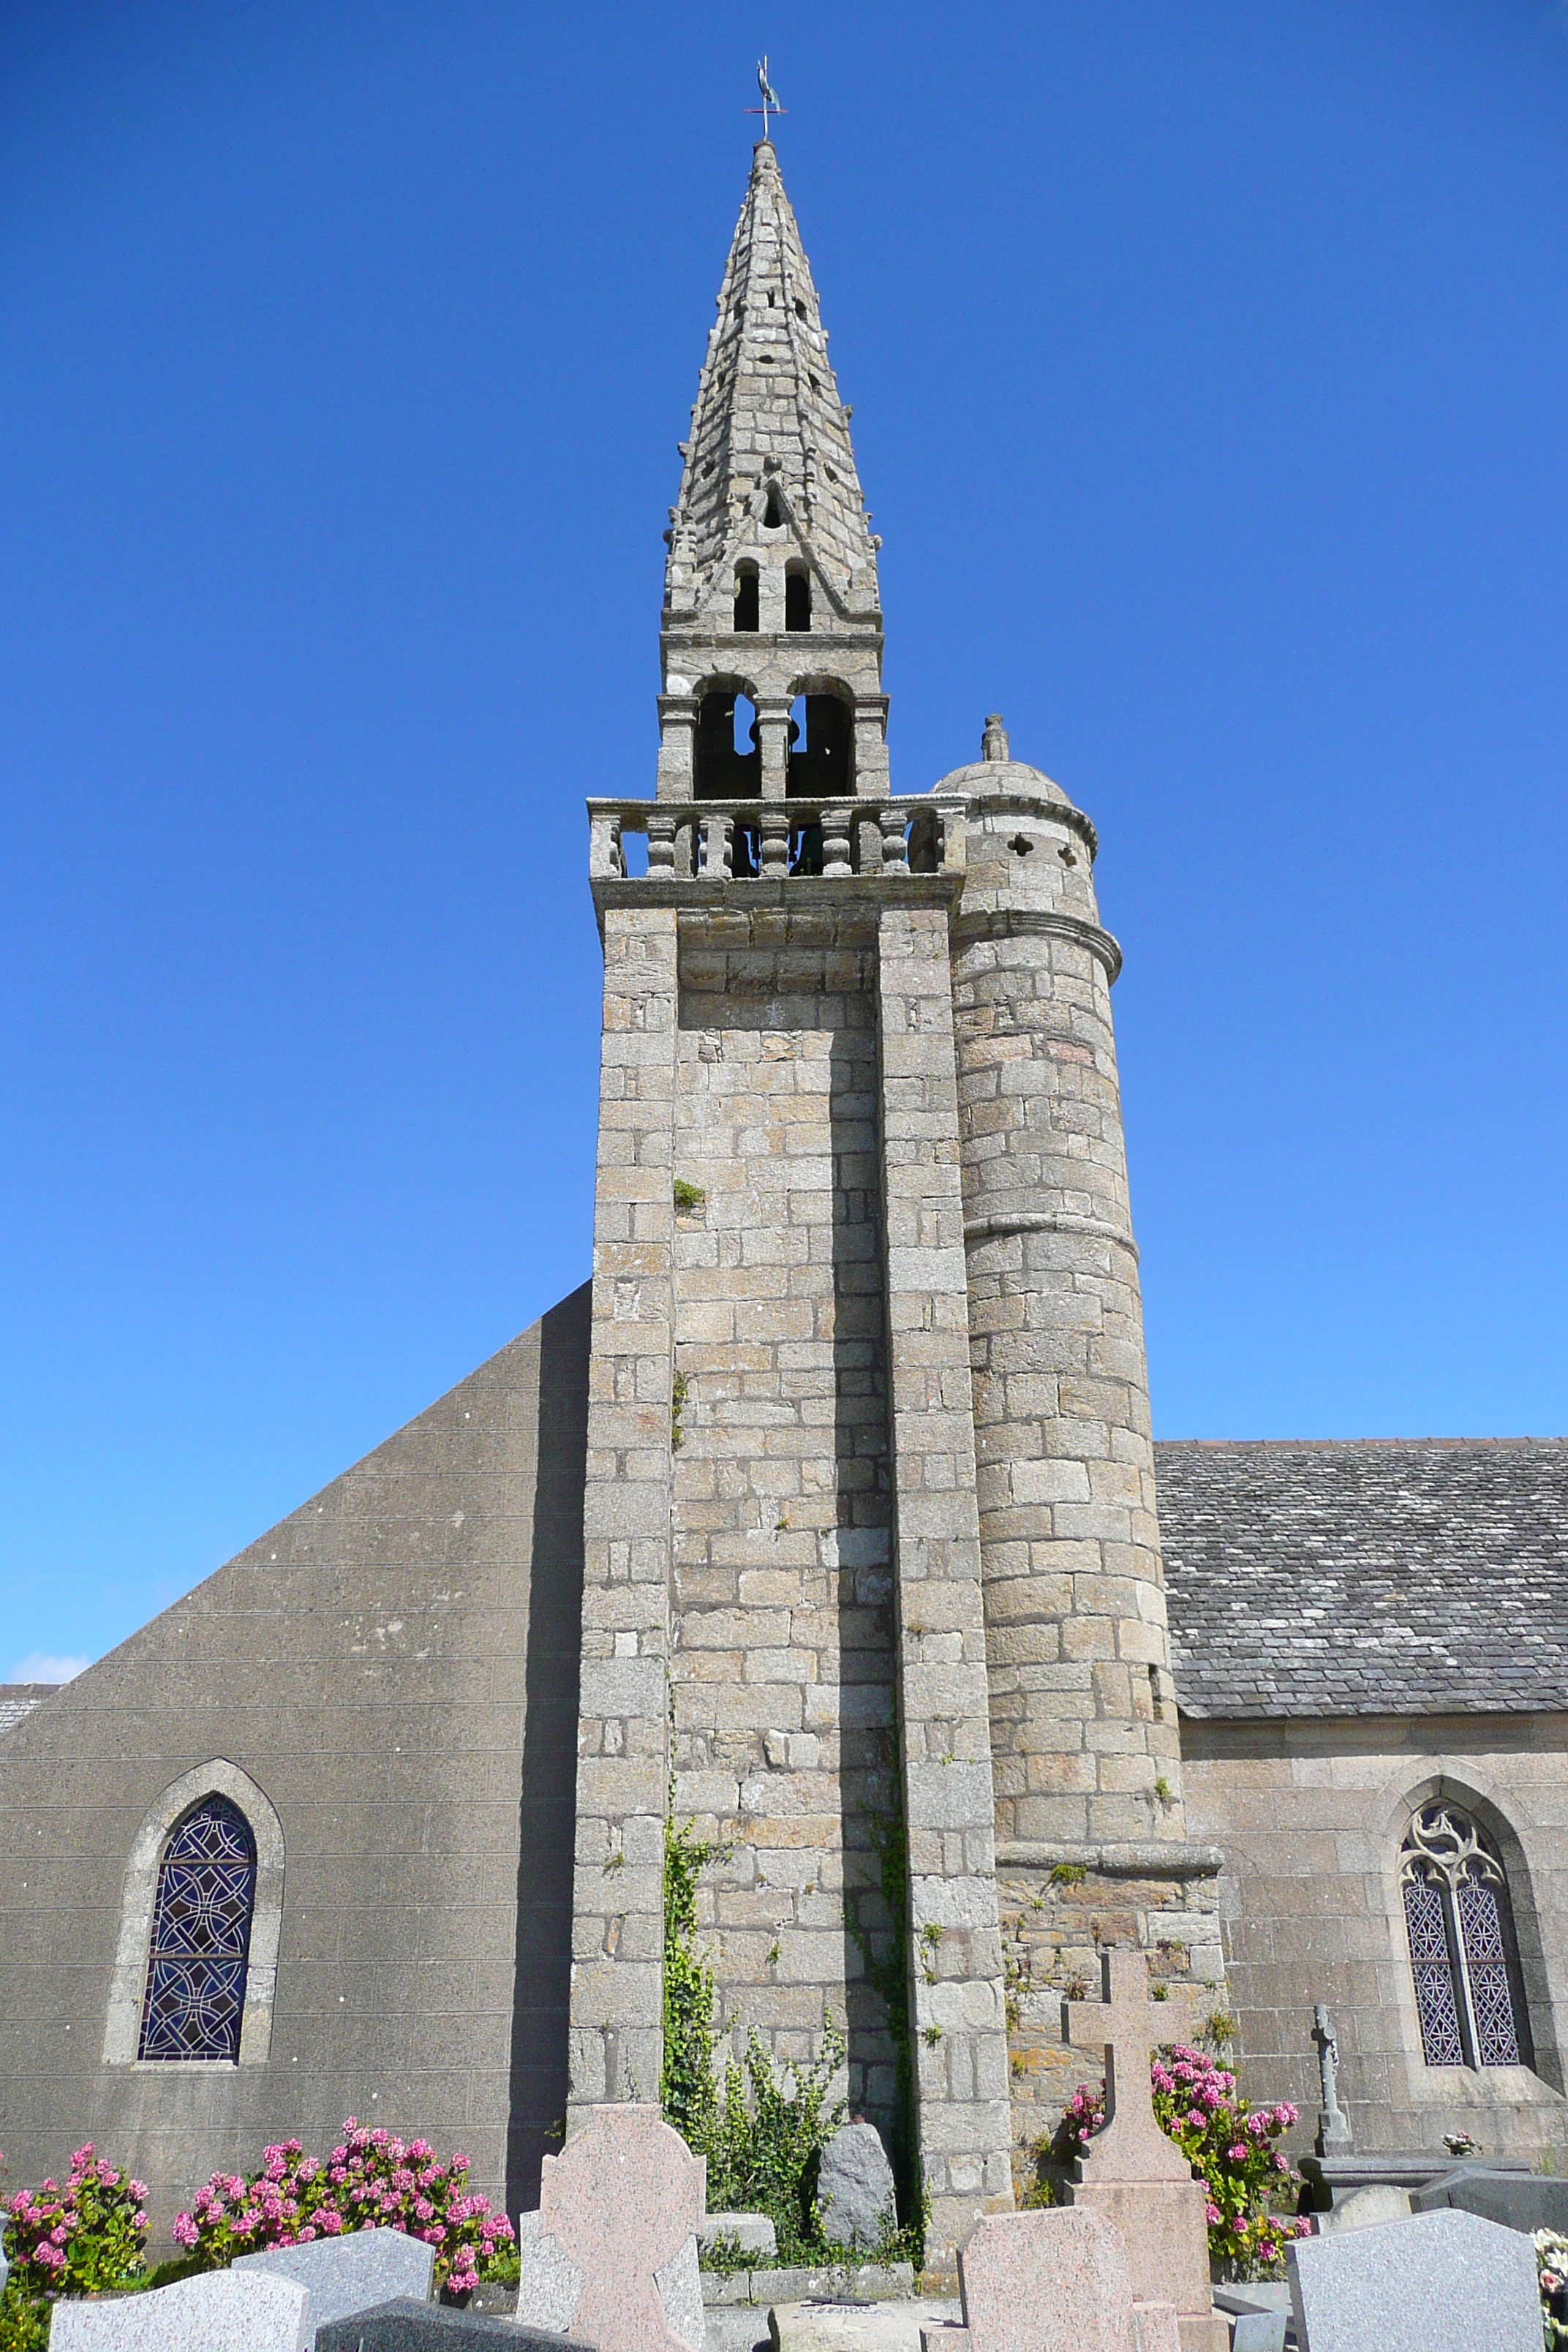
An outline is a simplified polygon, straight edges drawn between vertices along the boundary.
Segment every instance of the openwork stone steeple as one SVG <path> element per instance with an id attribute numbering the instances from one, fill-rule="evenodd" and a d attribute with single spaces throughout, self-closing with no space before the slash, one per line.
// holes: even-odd
<path id="1" fill-rule="evenodd" d="M 881 624 L 874 538 L 858 479 L 846 408 L 839 400 L 815 289 L 771 142 L 759 142 L 725 271 L 693 410 L 678 502 L 670 510 L 662 647 L 664 685 L 659 798 L 778 798 L 806 792 L 886 793 L 885 701 L 880 693 Z"/>
<path id="2" fill-rule="evenodd" d="M 811 563 L 832 608 L 873 623 L 877 616 L 876 541 L 869 533 L 844 407 L 837 394 L 815 288 L 773 145 L 759 142 L 722 282 L 692 418 L 678 504 L 672 513 L 666 597 L 670 618 L 682 620 L 733 600 L 727 566 L 744 551 L 766 557 L 776 546 L 766 520 L 770 490 L 788 538 Z"/>

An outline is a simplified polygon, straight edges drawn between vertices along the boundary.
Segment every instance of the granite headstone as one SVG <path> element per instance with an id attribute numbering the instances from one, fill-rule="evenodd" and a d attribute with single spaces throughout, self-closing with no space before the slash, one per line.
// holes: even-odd
<path id="1" fill-rule="evenodd" d="M 232 2268 L 237 2273 L 289 2277 L 307 2288 L 310 2297 L 310 2322 L 317 2327 L 396 2299 L 430 2300 L 436 2249 L 419 2240 L 390 2228 L 319 2238 L 311 2242 L 271 2249 L 237 2258 Z"/>
<path id="2" fill-rule="evenodd" d="M 1509 2228 L 1530 2234 L 1542 2228 L 1568 2235 L 1568 2179 L 1498 2171 L 1478 2167 L 1462 2167 L 1439 2178 L 1411 2197 L 1412 2208 L 1422 2212 L 1448 2209 L 1468 2211 Z"/>
<path id="3" fill-rule="evenodd" d="M 595 2352 L 595 2347 L 583 2337 L 569 2337 L 506 2318 L 472 2315 L 458 2309 L 406 2299 L 395 2299 L 373 2309 L 333 2323 L 317 2331 L 314 2352 Z"/>
<path id="4" fill-rule="evenodd" d="M 706 2328 L 696 2237 L 705 2213 L 705 2167 L 650 2104 L 598 2105 L 559 2156 L 544 2158 L 538 2217 L 522 2217 L 518 2319 L 533 2325 L 559 2327 L 609 2352 L 703 2352 Z M 557 2317 L 567 2292 L 575 2291 L 568 2316 Z"/>
<path id="5" fill-rule="evenodd" d="M 1373 2183 L 1352 2191 L 1337 2200 L 1331 2210 L 1319 2216 L 1318 2228 L 1322 2234 L 1381 2225 L 1406 2219 L 1411 2213 L 1413 2201 L 1409 2191 L 1388 2184 Z"/>
<path id="6" fill-rule="evenodd" d="M 1131 2274 L 1121 2233 L 1092 2210 L 1074 2207 L 981 2216 L 958 2252 L 965 2343 L 963 2352 L 1133 2352 Z"/>
<path id="7" fill-rule="evenodd" d="M 1541 2352 L 1542 2326 L 1533 2248 L 1524 2236 L 1467 2212 L 1445 2210 L 1384 2225 L 1293 2242 L 1286 2250 L 1297 2340 L 1301 2352 Z"/>
<path id="8" fill-rule="evenodd" d="M 869 2252 L 896 2224 L 896 2199 L 891 2166 L 876 2126 L 862 2120 L 843 2124 L 831 2137 L 822 2150 L 816 2193 L 824 2233 L 830 2243 Z"/>
<path id="9" fill-rule="evenodd" d="M 699 2248 L 702 2255 L 726 2245 L 763 2265 L 771 2264 L 777 2260 L 776 2224 L 766 2215 L 743 2212 L 709 2213 L 699 2230 Z"/>
<path id="10" fill-rule="evenodd" d="M 232 2269 L 205 2273 L 163 2288 L 104 2299 L 62 2301 L 55 2306 L 49 2340 L 52 2352 L 308 2352 L 310 2339 L 309 2292 L 293 2280 L 239 2273 Z"/>
<path id="11" fill-rule="evenodd" d="M 543 2227 L 542 2215 L 535 2210 L 519 2214 L 517 2227 L 517 2248 L 520 2270 L 516 2311 L 520 2318 L 539 2328 L 563 2332 L 569 2327 L 581 2297 L 584 2273 L 566 2256 L 554 2237 Z"/>
<path id="12" fill-rule="evenodd" d="M 1131 2326 L 1132 2352 L 1181 2352 L 1179 2319 L 1174 2305 L 1167 2302 L 1135 2301 L 1131 2305 Z"/>

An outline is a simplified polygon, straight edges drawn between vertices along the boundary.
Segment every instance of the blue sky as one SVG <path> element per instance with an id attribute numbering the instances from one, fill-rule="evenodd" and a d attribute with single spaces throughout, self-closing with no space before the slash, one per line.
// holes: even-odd
<path id="1" fill-rule="evenodd" d="M 1102 912 L 1128 952 L 1116 1005 L 1157 1434 L 1555 1433 L 1568 1426 L 1564 1139 L 1568 24 L 1549 0 L 1033 0 L 1029 6 L 481 5 L 460 0 L 12 2 L 0 18 L 0 1665 L 98 1655 L 496 1349 L 587 1271 L 598 978 L 582 797 L 652 789 L 662 525 L 750 146 L 752 63 L 765 47 L 789 113 L 778 134 L 883 548 L 894 786 L 918 791 L 974 751 L 986 709 L 1096 819 Z"/>

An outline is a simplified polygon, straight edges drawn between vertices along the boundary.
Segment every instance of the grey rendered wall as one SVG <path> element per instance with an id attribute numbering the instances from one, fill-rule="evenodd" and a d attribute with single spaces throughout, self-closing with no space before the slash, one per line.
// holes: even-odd
<path id="1" fill-rule="evenodd" d="M 1184 1724 L 1188 1828 L 1226 1854 L 1219 1885 L 1227 1979 L 1240 2031 L 1244 2088 L 1253 2100 L 1289 2099 L 1303 2111 L 1296 2149 L 1310 2147 L 1320 2100 L 1311 2033 L 1313 2003 L 1327 2003 L 1339 2038 L 1341 2098 L 1350 2115 L 1358 2150 L 1441 2150 L 1444 2134 L 1466 2131 L 1487 2151 L 1556 2150 L 1558 2164 L 1568 2163 L 1568 2103 L 1563 2094 L 1563 2030 L 1568 2021 L 1568 1718 L 1544 1714 Z M 1413 1810 L 1441 1795 L 1468 1808 L 1496 1836 L 1509 1874 L 1534 2048 L 1534 2069 L 1429 2068 L 1424 2063 L 1397 1876 L 1397 1855 Z"/>
<path id="2" fill-rule="evenodd" d="M 328 2146 L 347 2114 L 468 2149 L 478 2186 L 531 2203 L 541 2158 L 563 2112 L 589 1293 L 584 1286 L 390 1440 L 0 1738 L 0 2136 L 16 2185 L 60 2168 L 86 2137 L 150 2180 L 158 2235 L 188 2191 L 216 2168 L 248 2168 L 273 2137 Z M 105 2024 L 128 1855 L 169 1784 L 220 1758 L 258 1783 L 279 1817 L 286 1847 L 275 2007 L 265 2063 L 218 2067 L 104 2063 Z"/>

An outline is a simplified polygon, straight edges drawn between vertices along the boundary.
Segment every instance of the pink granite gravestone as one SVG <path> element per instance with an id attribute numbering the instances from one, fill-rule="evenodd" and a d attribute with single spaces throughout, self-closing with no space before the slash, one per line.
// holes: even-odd
<path id="1" fill-rule="evenodd" d="M 560 2155 L 543 2161 L 540 2211 L 542 2224 L 584 2278 L 568 2332 L 606 2352 L 692 2352 L 686 2336 L 671 2327 L 658 2276 L 691 2242 L 691 2272 L 696 2270 L 695 2239 L 705 2212 L 705 2161 L 697 2159 L 653 2105 L 600 2105 Z"/>
<path id="2" fill-rule="evenodd" d="M 1140 1952 L 1112 1949 L 1102 1956 L 1103 2001 L 1063 2004 L 1064 2033 L 1072 2045 L 1095 2049 L 1103 2058 L 1108 2123 L 1077 2161 L 1066 2192 L 1071 2210 L 1091 2210 L 1114 2225 L 1126 2243 L 1134 2295 L 1143 2304 L 1173 2303 L 1177 2313 L 1181 2352 L 1227 2352 L 1228 2328 L 1212 2309 L 1205 2185 L 1194 2178 L 1188 2159 L 1161 2128 L 1152 2110 L 1150 2083 L 1151 2050 L 1183 2028 L 1168 2003 L 1151 2003 L 1146 1960 Z"/>
<path id="3" fill-rule="evenodd" d="M 1131 2307 L 1131 2326 L 1133 2352 L 1181 2352 L 1179 2320 L 1174 2305 L 1167 2302 L 1153 2303 L 1135 2301 Z"/>
<path id="4" fill-rule="evenodd" d="M 964 2319 L 921 2327 L 921 2352 L 1179 2352 L 1177 2316 L 1173 2305 L 1133 2302 L 1127 2251 L 1118 2231 L 1092 2211 L 1057 2209 L 982 2217 L 958 2253 Z"/>
<path id="5" fill-rule="evenodd" d="M 1116 2229 L 1090 2211 L 1057 2209 L 984 2216 L 975 2222 L 958 2255 L 967 2352 L 1133 2352 L 1131 2317 L 1132 2296 L 1127 2252 Z"/>

